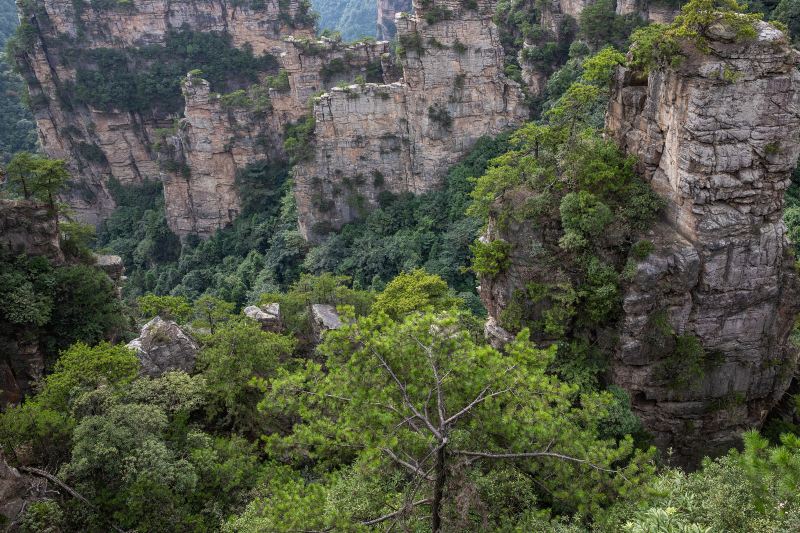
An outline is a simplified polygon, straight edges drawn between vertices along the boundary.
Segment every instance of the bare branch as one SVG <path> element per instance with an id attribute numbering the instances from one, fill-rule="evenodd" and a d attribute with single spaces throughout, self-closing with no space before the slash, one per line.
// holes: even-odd
<path id="1" fill-rule="evenodd" d="M 380 362 L 395 382 L 400 390 L 406 404 L 411 410 L 428 428 L 440 441 L 442 437 L 441 434 L 428 418 L 423 415 L 419 411 L 412 403 L 408 395 L 406 388 L 386 361 L 373 347 L 371 351 Z"/>
<path id="2" fill-rule="evenodd" d="M 474 452 L 475 451 L 454 450 L 450 450 L 452 454 L 464 455 L 468 457 L 492 459 L 510 459 L 533 458 L 540 458 L 545 457 L 554 458 L 586 465 L 595 470 L 612 473 L 617 473 L 621 475 L 621 471 L 607 468 L 597 465 L 588 460 L 574 457 L 554 452 L 546 452 L 548 451 L 536 452 L 504 453 Z"/>
<path id="3" fill-rule="evenodd" d="M 398 510 L 393 512 L 371 520 L 363 521 L 361 523 L 368 526 L 377 524 L 393 518 L 414 507 L 421 505 L 430 504 L 430 499 L 426 498 L 409 504 Z"/>
<path id="4" fill-rule="evenodd" d="M 409 335 L 425 352 L 432 370 L 435 382 L 435 388 L 437 396 L 437 411 L 438 411 L 440 431 L 444 434 L 446 425 L 445 420 L 447 419 L 445 411 L 442 388 L 442 379 L 439 375 L 438 368 L 436 364 L 434 355 L 431 347 L 423 344 L 415 335 Z"/>
<path id="5" fill-rule="evenodd" d="M 449 425 L 456 421 L 461 417 L 465 415 L 478 404 L 490 398 L 504 394 L 512 390 L 512 386 L 507 388 L 487 394 L 486 394 L 491 387 L 491 384 L 481 391 L 475 399 L 466 406 L 445 421 L 445 424 Z"/>
<path id="6" fill-rule="evenodd" d="M 416 475 L 421 477 L 427 480 L 431 480 L 430 479 L 429 475 L 424 472 L 418 465 L 412 464 L 412 462 L 406 461 L 397 456 L 394 452 L 387 448 L 380 449 L 389 456 L 393 460 L 406 468 Z"/>
<path id="7" fill-rule="evenodd" d="M 27 466 L 21 466 L 18 470 L 44 478 L 60 487 L 73 497 L 92 508 L 92 509 L 96 509 L 94 505 L 87 499 L 71 487 L 67 485 L 55 476 L 44 470 Z M 125 533 L 125 531 L 118 527 L 113 523 L 109 522 L 112 528 L 119 533 Z"/>

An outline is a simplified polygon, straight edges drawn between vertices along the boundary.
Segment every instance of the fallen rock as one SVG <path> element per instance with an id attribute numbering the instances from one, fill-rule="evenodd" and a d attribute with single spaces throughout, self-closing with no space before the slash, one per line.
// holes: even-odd
<path id="1" fill-rule="evenodd" d="M 267 331 L 277 333 L 281 332 L 283 328 L 280 311 L 280 305 L 277 303 L 271 303 L 264 306 L 248 306 L 243 311 L 246 316 L 260 323 L 263 331 Z"/>
<path id="2" fill-rule="evenodd" d="M 142 364 L 141 373 L 155 378 L 168 371 L 179 370 L 190 372 L 194 369 L 196 355 L 199 350 L 199 345 L 174 322 L 155 317 L 142 328 L 140 336 L 129 343 L 128 347 L 134 349 Z"/>

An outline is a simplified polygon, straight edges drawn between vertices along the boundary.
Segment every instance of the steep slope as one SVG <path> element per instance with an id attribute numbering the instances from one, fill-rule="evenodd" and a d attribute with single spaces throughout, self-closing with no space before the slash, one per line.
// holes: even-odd
<path id="1" fill-rule="evenodd" d="M 398 41 L 402 47 L 398 54 L 404 73 L 400 81 L 388 84 L 363 84 L 334 89 L 314 100 L 315 128 L 313 154 L 295 167 L 294 173 L 300 228 L 304 235 L 312 240 L 360 216 L 378 204 L 382 195 L 410 192 L 416 194 L 439 187 L 447 168 L 457 162 L 481 136 L 496 134 L 525 120 L 527 113 L 519 85 L 503 74 L 503 54 L 492 19 L 495 5 L 491 0 L 481 1 L 470 7 L 457 0 L 447 0 L 434 4 L 414 4 L 414 15 L 398 18 Z"/>
<path id="2" fill-rule="evenodd" d="M 606 129 L 624 152 L 635 157 L 637 171 L 664 202 L 663 218 L 647 231 L 630 234 L 621 231 L 616 219 L 647 204 L 643 196 L 618 206 L 600 201 L 603 184 L 613 191 L 632 164 L 601 154 L 588 174 L 567 154 L 559 155 L 566 183 L 584 180 L 589 189 L 565 196 L 554 216 L 539 216 L 548 207 L 549 190 L 532 194 L 522 187 L 508 191 L 497 201 L 516 210 L 494 209 L 479 257 L 495 270 L 481 277 L 480 294 L 490 314 L 486 332 L 501 344 L 509 338 L 507 330 L 530 326 L 535 340 L 557 344 L 583 368 L 607 369 L 606 379 L 630 392 L 633 408 L 661 450 L 673 449 L 675 461 L 691 464 L 706 454 L 720 453 L 736 443 L 742 430 L 759 426 L 786 390 L 797 365 L 797 349 L 788 340 L 798 310 L 798 279 L 782 223 L 783 197 L 800 151 L 800 80 L 796 54 L 783 33 L 759 21 L 754 39 L 737 40 L 735 33 L 719 24 L 708 29 L 708 50 L 702 51 L 687 41 L 681 43 L 682 58 L 669 67 L 652 68 L 650 73 L 618 69 L 606 118 Z M 577 330 L 584 332 L 583 346 L 568 334 Z"/>
<path id="3" fill-rule="evenodd" d="M 800 307 L 798 278 L 782 218 L 783 198 L 800 151 L 800 80 L 796 55 L 781 32 L 761 22 L 756 40 L 733 44 L 724 27 L 713 27 L 709 54 L 691 51 L 678 69 L 652 72 L 644 85 L 634 72 L 619 72 L 607 119 L 608 129 L 626 151 L 639 157 L 641 171 L 656 192 L 666 200 L 666 220 L 653 229 L 654 252 L 640 264 L 624 296 L 625 317 L 622 324 L 620 347 L 613 364 L 613 380 L 632 392 L 634 406 L 659 443 L 691 455 L 712 450 L 723 452 L 743 429 L 759 425 L 787 388 L 797 362 L 797 348 L 787 340 Z M 691 373 L 691 365 L 703 367 L 687 386 L 675 388 L 676 380 Z M 703 352 L 684 349 L 699 344 Z"/>

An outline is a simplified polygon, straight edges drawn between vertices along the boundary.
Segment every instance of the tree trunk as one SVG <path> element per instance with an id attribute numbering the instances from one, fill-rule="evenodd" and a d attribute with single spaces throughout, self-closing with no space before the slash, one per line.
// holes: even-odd
<path id="1" fill-rule="evenodd" d="M 435 478 L 433 492 L 433 497 L 431 509 L 432 517 L 432 533 L 439 533 L 441 530 L 441 506 L 443 498 L 444 489 L 446 474 L 446 439 L 441 444 L 436 456 L 435 471 Z"/>

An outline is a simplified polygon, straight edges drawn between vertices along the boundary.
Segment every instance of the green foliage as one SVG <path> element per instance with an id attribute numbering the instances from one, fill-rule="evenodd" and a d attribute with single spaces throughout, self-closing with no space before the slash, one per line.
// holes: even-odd
<path id="1" fill-rule="evenodd" d="M 792 531 L 800 527 L 800 503 L 796 489 L 800 473 L 800 447 L 796 436 L 784 435 L 780 445 L 770 447 L 765 439 L 755 431 L 744 433 L 744 451 L 734 451 L 714 461 L 706 459 L 701 470 L 688 474 L 678 469 L 668 469 L 649 483 L 646 492 L 647 496 L 637 501 L 624 502 L 612 515 L 615 519 L 605 527 L 610 531 L 623 529 L 630 532 L 659 531 L 701 533 L 716 531 L 739 533 L 755 531 Z"/>
<path id="2" fill-rule="evenodd" d="M 183 105 L 180 84 L 187 71 L 201 69 L 204 79 L 210 82 L 212 89 L 221 92 L 257 82 L 260 73 L 277 71 L 277 63 L 274 57 L 268 54 L 255 58 L 250 47 L 233 48 L 230 35 L 210 32 L 197 32 L 184 28 L 169 32 L 164 45 L 152 45 L 124 50 L 105 48 L 71 48 L 65 51 L 63 59 L 77 69 L 75 84 L 66 88 L 67 98 L 73 103 L 87 104 L 103 110 L 141 111 L 154 109 L 169 112 L 178 111 Z"/>
<path id="3" fill-rule="evenodd" d="M 52 210 L 56 210 L 56 197 L 63 188 L 70 177 L 63 160 L 55 160 L 25 152 L 21 152 L 14 155 L 6 168 L 7 179 L 11 191 L 16 193 L 27 199 L 34 199 L 46 203 Z"/>
<path id="4" fill-rule="evenodd" d="M 192 307 L 187 299 L 182 296 L 160 296 L 149 294 L 138 298 L 137 302 L 140 314 L 143 318 L 148 319 L 157 316 L 167 320 L 173 320 L 184 325 L 192 314 Z"/>
<path id="5" fill-rule="evenodd" d="M 393 318 L 397 319 L 413 312 L 446 310 L 463 305 L 463 301 L 454 295 L 444 280 L 438 276 L 430 274 L 419 268 L 408 272 L 404 272 L 400 274 L 387 284 L 385 289 L 378 295 L 372 307 L 372 312 L 384 313 Z"/>
<path id="6" fill-rule="evenodd" d="M 46 499 L 30 503 L 24 511 L 22 518 L 21 529 L 22 533 L 59 533 L 63 530 L 64 522 L 63 512 L 55 501 Z"/>
<path id="7" fill-rule="evenodd" d="M 460 530 L 491 529 L 503 520 L 532 510 L 540 497 L 558 509 L 598 510 L 649 470 L 628 439 L 615 443 L 597 440 L 596 416 L 605 412 L 611 398 L 603 394 L 585 398 L 579 408 L 570 401 L 576 390 L 543 373 L 553 355 L 519 339 L 510 345 L 504 355 L 478 342 L 469 318 L 456 312 L 411 315 L 397 323 L 380 314 L 360 319 L 328 334 L 319 352 L 326 358 L 324 366 L 308 361 L 294 372 L 285 372 L 265 385 L 266 395 L 261 407 L 267 413 L 290 413 L 300 420 L 285 437 L 274 435 L 266 440 L 269 453 L 279 457 L 306 457 L 316 462 L 317 483 L 328 485 L 326 514 L 306 517 L 292 513 L 303 529 L 336 524 L 349 529 L 392 510 L 402 499 L 441 498 L 438 514 Z M 547 449 L 568 455 L 574 454 L 597 465 L 617 464 L 621 470 L 604 472 L 582 463 L 546 456 L 525 457 L 524 453 Z M 422 526 L 434 512 L 427 503 L 412 506 L 407 515 L 397 517 L 400 527 Z M 275 493 L 266 508 L 287 504 Z M 433 481 L 447 471 L 443 493 Z M 492 501 L 493 491 L 507 491 Z M 430 479 L 419 475 L 419 470 L 432 473 Z M 415 423 L 413 412 L 423 413 Z M 513 501 L 521 507 L 505 507 Z M 497 392 L 484 398 L 488 389 Z M 488 456 L 470 456 L 484 451 Z M 510 495 L 519 491 L 519 500 Z M 498 507 L 487 505 L 496 500 Z"/>
<path id="8" fill-rule="evenodd" d="M 609 45 L 619 49 L 626 49 L 628 37 L 634 29 L 646 23 L 637 14 L 617 15 L 614 0 L 598 0 L 581 11 L 579 18 L 580 36 L 584 38 L 592 49 L 597 50 Z"/>
<path id="9" fill-rule="evenodd" d="M 257 437 L 268 429 L 267 423 L 255 408 L 261 396 L 253 381 L 271 377 L 280 364 L 291 355 L 295 346 L 295 339 L 273 333 L 261 331 L 260 325 L 250 320 L 236 319 L 224 323 L 213 333 L 203 338 L 203 346 L 197 358 L 197 366 L 208 382 L 208 403 L 205 411 L 215 427 L 224 428 L 236 433 Z"/>
<path id="10" fill-rule="evenodd" d="M 777 5 L 771 14 L 770 19 L 773 23 L 778 22 L 784 24 L 786 28 L 786 32 L 795 44 L 800 36 L 800 1 L 796 0 L 781 0 Z"/>
<path id="11" fill-rule="evenodd" d="M 581 190 L 577 192 L 570 192 L 562 198 L 559 209 L 561 214 L 561 223 L 564 233 L 559 242 L 560 247 L 570 251 L 584 248 L 595 238 L 599 236 L 612 221 L 614 216 L 610 208 L 595 195 L 585 190 Z"/>
<path id="12" fill-rule="evenodd" d="M 464 215 L 475 178 L 483 173 L 489 160 L 507 149 L 507 135 L 495 139 L 481 138 L 461 163 L 451 168 L 444 180 L 444 189 L 417 195 L 394 196 L 389 193 L 380 195 L 381 207 L 371 212 L 362 220 L 345 225 L 341 230 L 310 251 L 304 263 L 304 268 L 313 273 L 332 272 L 350 276 L 360 286 L 381 290 L 385 283 L 401 272 L 420 267 L 445 279 L 451 287 L 463 295 L 472 294 L 470 307 L 481 309 L 480 304 L 474 294 L 475 280 L 467 268 L 470 262 L 470 247 L 480 228 L 480 221 Z"/>
<path id="13" fill-rule="evenodd" d="M 614 71 L 616 66 L 625 64 L 625 56 L 613 47 L 607 46 L 594 55 L 584 61 L 582 65 L 583 71 L 582 78 L 588 82 L 600 86 L 607 86 L 611 84 Z"/>
<path id="14" fill-rule="evenodd" d="M 317 276 L 304 274 L 284 293 L 261 293 L 259 300 L 259 304 L 279 303 L 281 307 L 281 314 L 283 322 L 288 331 L 294 334 L 303 342 L 308 343 L 312 328 L 310 310 L 311 304 L 324 304 L 336 306 L 345 305 L 353 307 L 357 315 L 363 315 L 368 313 L 374 301 L 374 294 L 350 286 L 350 279 L 346 276 L 340 276 L 327 273 Z"/>
<path id="15" fill-rule="evenodd" d="M 510 258 L 511 244 L 503 240 L 496 239 L 486 242 L 478 239 L 470 248 L 473 254 L 472 269 L 476 274 L 490 278 L 495 277 L 507 269 L 510 263 Z"/>
<path id="16" fill-rule="evenodd" d="M 636 259 L 640 261 L 645 259 L 651 254 L 655 247 L 652 241 L 646 240 L 639 240 L 631 246 L 630 254 Z"/>
<path id="17" fill-rule="evenodd" d="M 37 341 L 46 359 L 51 362 L 60 350 L 77 341 L 95 343 L 107 338 L 115 337 L 126 330 L 127 324 L 113 284 L 104 272 L 86 265 L 74 265 L 55 267 L 44 257 L 14 257 L 0 251 L 0 347 L 0 352 L 11 361 L 19 356 L 20 343 Z"/>
<path id="18" fill-rule="evenodd" d="M 453 118 L 446 106 L 439 104 L 428 106 L 428 119 L 437 124 L 444 129 L 451 129 L 453 122 Z"/>
<path id="19" fill-rule="evenodd" d="M 310 160 L 314 156 L 313 145 L 315 122 L 313 115 L 309 115 L 300 119 L 295 124 L 287 124 L 285 128 L 285 135 L 284 148 L 290 159 L 290 164 L 295 164 L 298 162 Z"/>
<path id="20" fill-rule="evenodd" d="M 653 68 L 662 68 L 675 65 L 681 60 L 680 41 L 689 41 L 701 52 L 708 53 L 707 34 L 712 25 L 719 23 L 732 31 L 739 40 L 755 38 L 755 23 L 763 17 L 760 13 L 744 13 L 745 8 L 734 0 L 691 0 L 682 7 L 680 13 L 670 25 L 654 24 L 636 30 L 631 37 L 632 44 L 631 51 L 632 56 L 631 65 L 646 72 Z"/>

